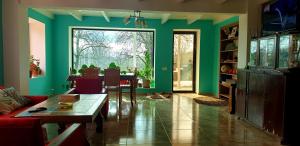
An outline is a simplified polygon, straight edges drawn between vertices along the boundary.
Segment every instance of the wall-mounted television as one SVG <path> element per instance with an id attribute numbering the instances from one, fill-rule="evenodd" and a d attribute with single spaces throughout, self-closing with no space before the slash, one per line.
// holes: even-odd
<path id="1" fill-rule="evenodd" d="M 273 0 L 267 2 L 263 4 L 262 9 L 262 34 L 263 36 L 273 34 L 277 32 L 292 32 L 290 31 L 296 32 L 300 30 L 300 26 L 299 28 L 300 23 L 299 18 L 300 20 L 299 10 L 299 6 L 300 0 Z"/>

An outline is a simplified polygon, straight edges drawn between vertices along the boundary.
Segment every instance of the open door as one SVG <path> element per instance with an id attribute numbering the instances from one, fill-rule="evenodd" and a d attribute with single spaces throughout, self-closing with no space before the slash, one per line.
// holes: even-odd
<path id="1" fill-rule="evenodd" d="M 195 72 L 196 68 L 195 64 L 196 58 L 196 32 L 191 32 L 175 31 L 173 36 L 174 40 L 173 53 L 173 92 L 195 92 Z"/>

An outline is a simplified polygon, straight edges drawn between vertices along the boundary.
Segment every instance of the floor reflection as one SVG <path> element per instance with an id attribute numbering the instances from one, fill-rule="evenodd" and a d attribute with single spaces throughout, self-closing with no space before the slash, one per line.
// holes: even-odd
<path id="1" fill-rule="evenodd" d="M 95 124 L 87 124 L 87 134 L 90 144 L 95 146 L 110 145 L 138 145 L 169 146 L 167 145 L 182 146 L 196 145 L 205 146 L 276 146 L 280 144 L 280 139 L 277 137 L 263 132 L 229 114 L 228 114 L 226 105 L 225 107 L 208 106 L 195 103 L 192 98 L 188 98 L 175 93 L 171 99 L 150 99 L 143 96 L 137 96 L 137 104 L 132 108 L 128 97 L 123 97 L 122 106 L 118 105 L 114 97 L 110 97 L 110 105 L 108 118 L 104 123 L 104 132 L 100 134 L 95 133 Z"/>

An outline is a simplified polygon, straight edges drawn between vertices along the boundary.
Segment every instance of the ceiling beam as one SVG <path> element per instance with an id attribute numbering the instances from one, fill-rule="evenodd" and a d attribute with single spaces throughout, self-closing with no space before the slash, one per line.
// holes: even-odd
<path id="1" fill-rule="evenodd" d="M 82 17 L 81 13 L 77 12 L 70 12 L 69 14 L 79 21 L 82 21 L 83 19 L 83 15 Z"/>
<path id="2" fill-rule="evenodd" d="M 34 10 L 49 18 L 52 19 L 54 19 L 54 14 L 51 12 L 47 10 L 41 9 L 37 9 L 33 8 Z"/>
<path id="3" fill-rule="evenodd" d="M 171 15 L 170 13 L 164 13 L 166 14 L 162 14 L 161 23 L 162 24 L 166 23 L 169 19 Z"/>
<path id="4" fill-rule="evenodd" d="M 199 15 L 195 16 L 191 16 L 187 18 L 187 24 L 191 24 L 198 20 L 202 18 L 202 15 Z"/>
<path id="5" fill-rule="evenodd" d="M 229 0 L 215 0 L 218 4 L 222 4 L 228 1 Z"/>
<path id="6" fill-rule="evenodd" d="M 182 3 L 186 1 L 187 0 L 174 0 L 177 2 Z"/>
<path id="7" fill-rule="evenodd" d="M 107 22 L 110 22 L 110 18 L 105 11 L 101 11 L 102 16 L 104 17 Z"/>

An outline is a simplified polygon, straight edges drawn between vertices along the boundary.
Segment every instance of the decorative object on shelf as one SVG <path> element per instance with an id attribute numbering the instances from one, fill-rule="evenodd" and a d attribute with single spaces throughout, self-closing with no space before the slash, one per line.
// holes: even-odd
<path id="1" fill-rule="evenodd" d="M 224 34 L 228 36 L 230 33 L 229 27 L 226 27 L 222 28 L 222 29 L 224 33 Z"/>
<path id="2" fill-rule="evenodd" d="M 234 26 L 231 31 L 232 32 L 228 35 L 228 39 L 230 39 L 235 38 L 238 30 L 238 27 L 236 26 Z"/>
<path id="3" fill-rule="evenodd" d="M 233 50 L 237 48 L 237 46 L 233 43 L 228 43 L 225 48 L 226 51 Z"/>
<path id="4" fill-rule="evenodd" d="M 134 11 L 133 15 L 131 15 L 129 16 L 124 19 L 124 23 L 125 25 L 129 24 L 131 20 L 133 20 L 135 25 L 135 27 L 140 27 L 144 28 L 148 26 L 147 25 L 144 17 L 141 16 L 141 11 L 139 10 L 134 10 Z"/>
<path id="5" fill-rule="evenodd" d="M 231 69 L 230 66 L 226 65 L 222 65 L 221 67 L 221 71 L 222 73 L 226 73 Z"/>

